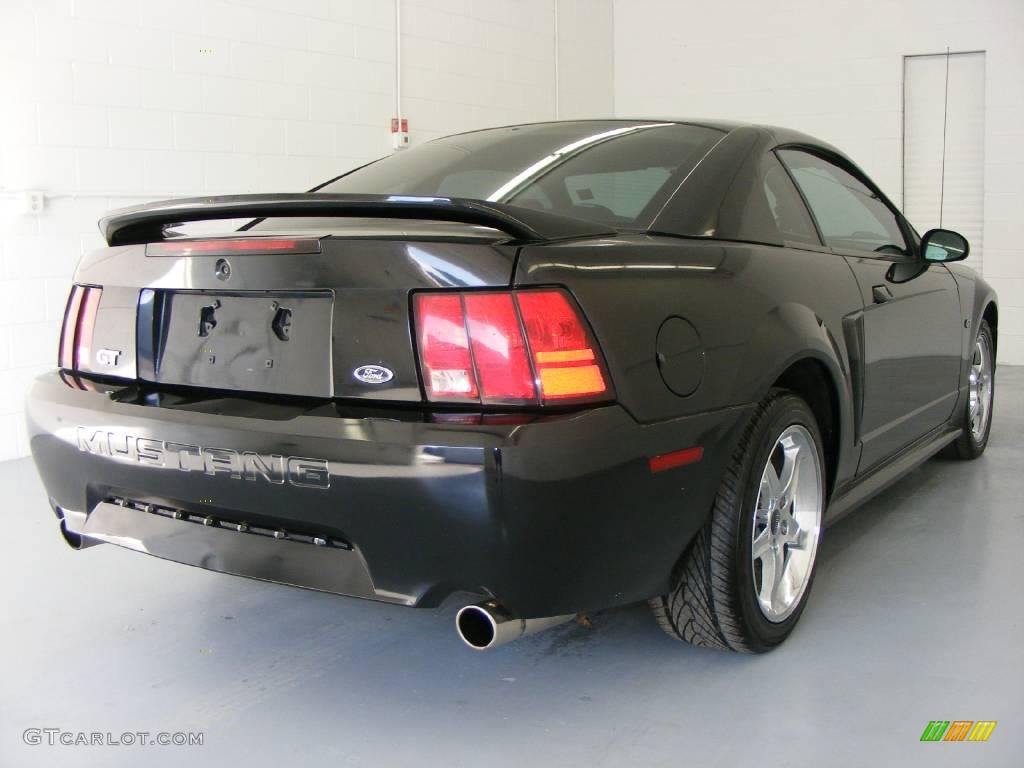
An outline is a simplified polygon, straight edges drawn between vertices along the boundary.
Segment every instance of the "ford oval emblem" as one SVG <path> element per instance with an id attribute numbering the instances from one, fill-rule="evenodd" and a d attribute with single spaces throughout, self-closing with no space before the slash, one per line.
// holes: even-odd
<path id="1" fill-rule="evenodd" d="M 356 379 L 367 384 L 382 384 L 388 382 L 393 379 L 394 375 L 393 371 L 385 367 L 377 365 L 363 365 L 354 370 L 353 374 Z"/>

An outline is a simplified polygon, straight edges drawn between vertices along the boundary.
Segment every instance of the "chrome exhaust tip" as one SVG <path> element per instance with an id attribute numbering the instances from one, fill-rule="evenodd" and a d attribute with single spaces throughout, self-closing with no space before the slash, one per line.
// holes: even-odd
<path id="1" fill-rule="evenodd" d="M 515 619 L 503 608 L 493 601 L 463 606 L 456 615 L 456 628 L 460 637 L 466 645 L 475 650 L 488 650 L 505 644 L 519 638 L 568 622 L 574 618 L 574 614 L 559 616 L 530 619 Z"/>
<path id="2" fill-rule="evenodd" d="M 59 529 L 62 537 L 69 547 L 75 550 L 80 550 L 91 546 L 93 543 L 85 539 L 78 533 L 68 529 L 65 520 L 61 519 L 59 525 Z"/>
<path id="3" fill-rule="evenodd" d="M 84 549 L 100 543 L 92 539 L 85 537 L 69 528 L 68 524 L 66 511 L 60 507 L 55 505 L 54 511 L 59 521 L 59 529 L 61 536 L 68 546 L 76 550 Z"/>

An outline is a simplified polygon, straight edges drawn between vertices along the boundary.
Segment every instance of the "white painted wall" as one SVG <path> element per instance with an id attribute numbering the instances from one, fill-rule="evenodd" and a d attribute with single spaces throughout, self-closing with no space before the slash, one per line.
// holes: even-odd
<path id="1" fill-rule="evenodd" d="M 395 15 L 391 0 L 0 0 L 0 460 L 28 454 L 21 404 L 30 379 L 54 366 L 58 334 L 72 270 L 83 251 L 103 245 L 95 221 L 107 209 L 170 196 L 269 191 L 298 191 L 390 151 L 389 121 L 394 111 Z M 409 118 L 413 143 L 464 129 L 555 118 L 555 4 L 559 8 L 559 79 L 563 115 L 611 115 L 612 0 L 402 0 L 403 115 Z M 13 192 L 36 188 L 48 194 L 42 215 L 18 215 Z"/>
<path id="2" fill-rule="evenodd" d="M 984 275 L 994 286 L 1000 297 L 999 360 L 1024 365 L 1024 248 L 1021 236 L 1024 205 L 1024 3 L 1019 0 L 784 0 L 767 4 L 759 0 L 732 0 L 716 3 L 693 0 L 615 0 L 615 106 L 619 116 L 707 116 L 783 125 L 818 136 L 849 153 L 895 201 L 901 200 L 902 56 L 952 51 L 986 51 L 985 128 Z M 922 232 L 938 222 L 915 221 Z"/>
<path id="3" fill-rule="evenodd" d="M 577 117 L 609 117 L 613 115 L 612 0 L 402 0 L 402 66 L 403 114 L 414 128 L 413 143 L 472 128 L 553 119 Z M 556 14 L 558 35 L 557 62 L 555 42 Z"/>

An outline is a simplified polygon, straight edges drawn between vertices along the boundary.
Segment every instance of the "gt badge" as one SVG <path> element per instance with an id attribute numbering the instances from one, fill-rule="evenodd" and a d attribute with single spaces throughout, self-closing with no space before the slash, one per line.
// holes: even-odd
<path id="1" fill-rule="evenodd" d="M 116 367 L 119 358 L 121 354 L 120 350 L 102 348 L 96 351 L 96 362 L 102 365 L 112 367 Z"/>

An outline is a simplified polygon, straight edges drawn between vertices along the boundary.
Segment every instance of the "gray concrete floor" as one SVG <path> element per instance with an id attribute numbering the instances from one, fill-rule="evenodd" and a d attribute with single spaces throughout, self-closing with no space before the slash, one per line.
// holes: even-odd
<path id="1" fill-rule="evenodd" d="M 431 765 L 767 765 L 929 765 L 1024 765 L 1024 674 L 1021 573 L 1024 545 L 1024 367 L 999 371 L 994 430 L 986 456 L 972 464 L 933 460 L 827 532 L 811 602 L 789 643 L 768 656 L 746 657 L 689 648 L 661 634 L 643 604 L 599 614 L 591 631 L 570 624 L 483 655 L 464 648 L 451 630 L 456 604 L 436 611 L 416 611 L 264 584 L 180 566 L 107 546 L 76 553 L 64 546 L 29 460 L 0 464 L 6 545 L 0 560 L 0 649 L 6 662 L 0 675 L 0 765 Z M 202 746 L 25 746 L 23 729 L 48 727 L 87 732 L 203 731 Z M 999 721 L 988 743 L 921 743 L 918 738 L 930 719 Z"/>

